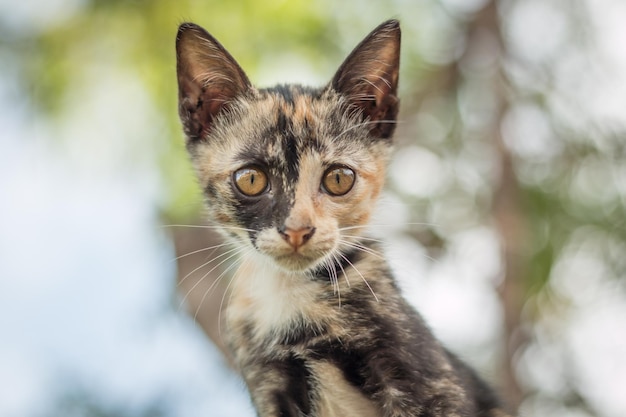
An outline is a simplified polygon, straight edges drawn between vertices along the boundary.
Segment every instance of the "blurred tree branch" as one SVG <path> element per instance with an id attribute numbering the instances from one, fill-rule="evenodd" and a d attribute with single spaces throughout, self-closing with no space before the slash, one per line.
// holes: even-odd
<path id="1" fill-rule="evenodd" d="M 496 48 L 493 49 L 494 59 L 498 66 L 490 81 L 497 104 L 489 129 L 492 142 L 499 160 L 499 175 L 493 198 L 493 214 L 500 237 L 504 261 L 503 279 L 499 292 L 504 310 L 505 336 L 505 359 L 502 364 L 502 379 L 504 383 L 504 394 L 510 406 L 517 410 L 522 401 L 523 394 L 516 377 L 514 368 L 516 352 L 526 343 L 520 324 L 520 318 L 525 296 L 524 285 L 529 257 L 527 245 L 527 220 L 522 210 L 520 187 L 514 170 L 512 156 L 504 144 L 501 132 L 502 121 L 509 105 L 507 94 L 510 90 L 503 68 L 506 52 L 498 14 L 498 1 L 492 0 L 475 16 L 468 29 L 468 50 L 472 49 L 473 43 L 482 38 L 477 36 L 478 31 L 486 30 L 496 41 Z"/>

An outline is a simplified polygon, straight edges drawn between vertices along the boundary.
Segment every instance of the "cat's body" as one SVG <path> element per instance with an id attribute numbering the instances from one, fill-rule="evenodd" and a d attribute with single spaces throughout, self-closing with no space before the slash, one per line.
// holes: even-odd
<path id="1" fill-rule="evenodd" d="M 188 140 L 187 146 L 206 197 L 211 220 L 220 225 L 226 237 L 232 241 L 241 259 L 233 278 L 225 332 L 237 364 L 247 384 L 259 416 L 317 416 L 321 417 L 376 416 L 504 416 L 490 390 L 473 372 L 443 348 L 410 305 L 402 297 L 377 242 L 364 234 L 371 211 L 383 184 L 398 105 L 397 90 L 400 33 L 397 21 L 388 21 L 372 32 L 345 61 L 328 87 L 314 89 L 286 85 L 262 90 L 252 87 L 245 74 L 223 47 L 202 29 L 189 23 L 181 26 L 177 40 L 177 51 L 181 117 Z"/>

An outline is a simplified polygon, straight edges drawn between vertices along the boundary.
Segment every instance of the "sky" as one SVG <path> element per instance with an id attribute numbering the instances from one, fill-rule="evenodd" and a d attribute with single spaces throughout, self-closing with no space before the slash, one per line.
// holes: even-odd
<path id="1" fill-rule="evenodd" d="M 49 129 L 38 122 L 33 123 L 18 109 L 2 99 L 0 123 L 3 127 L 3 138 L 0 142 L 0 319 L 0 416 L 7 417 L 48 416 L 52 403 L 74 390 L 93 396 L 95 392 L 103 404 L 129 411 L 140 410 L 165 398 L 173 415 L 194 416 L 203 410 L 206 416 L 216 411 L 225 416 L 251 416 L 246 394 L 239 381 L 227 371 L 219 355 L 186 314 L 173 306 L 175 267 L 173 249 L 155 213 L 155 170 L 138 165 L 130 178 L 111 174 L 106 167 L 120 156 L 114 152 L 84 152 L 84 144 L 70 139 L 65 148 L 50 146 Z M 7 89 L 4 78 L 0 83 L 0 91 Z"/>

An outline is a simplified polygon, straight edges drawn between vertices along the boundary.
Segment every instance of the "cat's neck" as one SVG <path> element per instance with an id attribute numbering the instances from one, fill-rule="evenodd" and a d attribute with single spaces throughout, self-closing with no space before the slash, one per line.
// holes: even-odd
<path id="1" fill-rule="evenodd" d="M 232 286 L 227 316 L 228 322 L 251 323 L 258 337 L 265 337 L 269 334 L 276 335 L 299 326 L 317 327 L 342 317 L 342 303 L 348 302 L 355 294 L 377 304 L 379 300 L 378 292 L 388 293 L 392 278 L 383 272 L 386 268 L 386 261 L 371 248 L 365 250 L 355 250 L 335 256 L 333 261 L 320 266 L 313 271 L 301 272 L 288 272 L 257 255 L 253 255 L 240 260 L 241 264 L 233 277 Z"/>
<path id="2" fill-rule="evenodd" d="M 252 256 L 241 260 L 241 264 L 233 277 L 231 299 L 228 306 L 228 320 L 232 322 L 249 322 L 254 325 L 255 332 L 260 336 L 278 332 L 282 329 L 290 328 L 295 321 L 301 321 L 305 318 L 314 316 L 312 311 L 320 294 L 327 290 L 328 283 L 318 280 L 311 279 L 310 275 L 304 272 L 288 272 L 256 256 Z"/>

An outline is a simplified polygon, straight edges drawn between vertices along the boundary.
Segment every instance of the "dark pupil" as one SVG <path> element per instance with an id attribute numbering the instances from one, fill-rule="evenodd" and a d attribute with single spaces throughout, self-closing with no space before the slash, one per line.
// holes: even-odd
<path id="1" fill-rule="evenodd" d="M 250 184 L 253 185 L 254 185 L 255 181 L 255 177 L 254 173 L 251 173 L 250 176 Z"/>
<path id="2" fill-rule="evenodd" d="M 341 178 L 339 173 L 338 171 L 335 175 L 336 184 L 338 184 L 338 186 L 341 182 Z"/>

